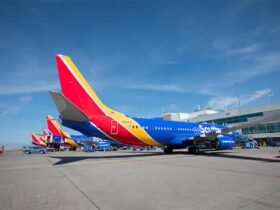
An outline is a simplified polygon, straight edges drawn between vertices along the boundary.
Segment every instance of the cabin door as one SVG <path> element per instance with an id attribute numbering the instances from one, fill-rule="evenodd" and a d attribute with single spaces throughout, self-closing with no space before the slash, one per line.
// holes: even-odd
<path id="1" fill-rule="evenodd" d="M 111 120 L 111 134 L 113 135 L 117 135 L 118 133 L 118 125 L 117 121 L 113 120 Z"/>

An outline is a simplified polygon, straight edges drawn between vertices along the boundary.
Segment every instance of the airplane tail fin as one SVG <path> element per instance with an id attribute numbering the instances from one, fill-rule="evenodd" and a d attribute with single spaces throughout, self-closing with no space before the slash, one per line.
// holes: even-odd
<path id="1" fill-rule="evenodd" d="M 45 138 L 48 134 L 48 131 L 45 129 L 43 129 L 43 135 Z"/>
<path id="2" fill-rule="evenodd" d="M 30 134 L 32 135 L 32 141 L 35 143 L 39 143 L 40 141 L 38 137 L 35 133 Z"/>
<path id="3" fill-rule="evenodd" d="M 70 57 L 58 54 L 56 56 L 56 60 L 60 81 L 61 88 L 63 95 L 85 114 L 89 119 L 94 115 L 107 115 L 111 110 L 103 104 L 99 98 L 91 88 L 83 76 L 79 71 L 75 65 L 70 58 Z"/>
<path id="4" fill-rule="evenodd" d="M 32 133 L 32 143 L 38 145 L 42 146 L 46 146 L 45 142 L 41 141 L 35 133 Z"/>
<path id="5" fill-rule="evenodd" d="M 45 143 L 46 141 L 46 137 L 42 135 L 42 137 L 41 135 L 39 139 L 41 139 L 39 140 Z"/>
<path id="6" fill-rule="evenodd" d="M 70 137 L 69 133 L 68 133 L 64 131 L 63 130 L 59 125 L 55 119 L 50 115 L 46 115 L 48 116 L 46 118 L 49 131 L 53 134 L 51 135 L 58 136 L 62 136 L 66 138 L 70 138 Z"/>

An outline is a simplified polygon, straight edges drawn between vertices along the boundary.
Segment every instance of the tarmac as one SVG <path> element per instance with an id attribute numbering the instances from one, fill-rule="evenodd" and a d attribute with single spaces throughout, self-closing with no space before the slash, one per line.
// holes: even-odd
<path id="1" fill-rule="evenodd" d="M 226 151 L 205 151 L 198 155 L 192 155 L 184 151 L 176 151 L 171 155 L 164 155 L 161 150 L 136 152 L 130 151 L 100 152 L 89 153 L 77 152 L 54 152 L 42 155 L 38 154 L 26 155 L 19 151 L 8 151 L 0 156 L 0 209 L 26 209 L 30 210 L 51 209 L 82 209 L 117 209 L 121 210 L 144 209 L 213 209 L 217 210 L 234 209 L 250 209 L 254 210 L 271 209 L 280 209 L 280 158 L 279 147 L 271 148 L 267 147 L 258 149 L 238 149 Z"/>

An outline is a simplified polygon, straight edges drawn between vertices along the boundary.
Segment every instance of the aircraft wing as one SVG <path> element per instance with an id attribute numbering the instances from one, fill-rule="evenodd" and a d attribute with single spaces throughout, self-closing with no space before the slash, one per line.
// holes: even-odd
<path id="1" fill-rule="evenodd" d="M 194 140 L 195 136 L 188 134 L 189 135 L 184 135 L 178 136 L 174 138 L 173 138 L 171 142 L 174 144 L 182 144 L 182 142 L 190 140 Z"/>
<path id="2" fill-rule="evenodd" d="M 200 134 L 202 135 L 196 137 L 200 138 L 204 138 L 206 140 L 216 140 L 217 136 L 221 134 L 221 132 L 214 131 L 204 134 Z"/>
<path id="3" fill-rule="evenodd" d="M 220 131 L 222 131 L 221 134 L 225 134 L 231 131 L 233 131 L 237 130 L 251 126 L 260 124 L 274 121 L 279 120 L 280 120 L 280 113 L 272 116 L 271 116 L 258 120 L 253 121 L 230 127 L 225 128 Z"/>
<path id="4" fill-rule="evenodd" d="M 181 138 L 181 141 L 183 141 L 187 139 L 190 140 L 199 140 L 201 141 L 206 140 L 215 141 L 219 134 L 220 135 L 226 134 L 232 131 L 234 131 L 251 126 L 269 122 L 280 120 L 280 113 L 278 114 L 261 119 L 252 121 L 245 123 L 243 123 L 239 125 L 228 127 L 221 129 L 214 130 L 210 132 L 204 133 L 199 133 L 196 135 L 192 137 L 187 138 L 187 136 Z M 178 142 L 178 139 L 177 140 Z"/>
<path id="5" fill-rule="evenodd" d="M 97 144 L 97 142 L 86 140 L 76 139 L 72 139 L 74 140 L 79 144 L 89 145 L 93 145 Z"/>

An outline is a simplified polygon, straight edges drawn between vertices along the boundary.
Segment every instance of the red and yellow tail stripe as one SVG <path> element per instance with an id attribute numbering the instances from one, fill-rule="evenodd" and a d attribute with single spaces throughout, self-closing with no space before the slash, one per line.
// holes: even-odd
<path id="1" fill-rule="evenodd" d="M 51 115 L 49 115 L 46 117 L 49 131 L 54 135 L 61 136 L 64 140 L 64 142 L 74 147 L 78 147 L 80 146 L 76 144 L 74 140 L 72 140 L 70 134 L 64 131 L 61 127 Z"/>
<path id="2" fill-rule="evenodd" d="M 49 131 L 53 134 L 51 135 L 55 135 L 60 136 L 67 138 L 70 138 L 70 134 L 62 130 L 62 129 L 56 121 L 51 115 L 48 115 L 46 118 Z"/>
<path id="3" fill-rule="evenodd" d="M 102 132 L 114 139 L 118 141 L 126 144 L 143 145 L 149 145 L 160 146 L 160 144 L 153 139 L 137 122 L 130 118 L 118 112 L 111 109 L 104 105 L 96 94 L 91 88 L 83 76 L 79 71 L 75 65 L 68 56 L 58 55 L 56 57 L 57 64 L 60 80 L 61 88 L 64 96 L 70 100 L 73 103 L 88 116 L 92 123 L 98 127 L 102 127 Z M 116 121 L 118 128 L 118 132 L 114 134 L 111 133 L 111 125 L 112 121 Z M 137 126 L 137 129 L 132 128 Z"/>
<path id="4" fill-rule="evenodd" d="M 44 137 L 48 135 L 48 131 L 45 129 L 43 129 L 43 135 Z"/>
<path id="5" fill-rule="evenodd" d="M 36 134 L 34 133 L 32 133 L 32 141 L 36 144 L 42 146 L 46 146 L 46 143 L 40 140 Z"/>
<path id="6" fill-rule="evenodd" d="M 66 138 L 64 139 L 65 143 L 66 143 L 74 147 L 79 147 L 79 145 L 75 143 L 75 141 L 69 138 Z"/>

